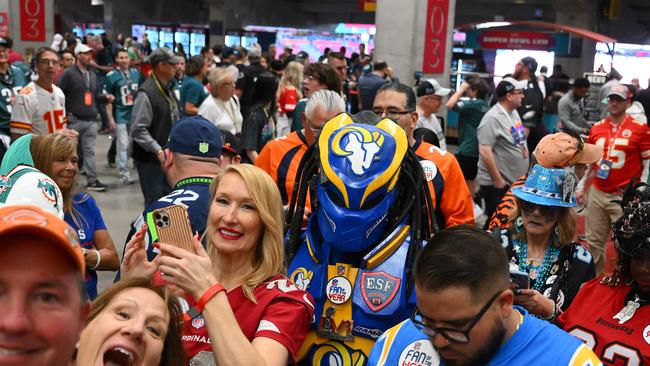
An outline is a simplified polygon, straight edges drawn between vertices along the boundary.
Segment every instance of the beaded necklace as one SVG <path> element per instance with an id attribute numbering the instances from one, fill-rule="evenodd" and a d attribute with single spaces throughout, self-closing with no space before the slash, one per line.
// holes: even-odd
<path id="1" fill-rule="evenodd" d="M 544 285 L 552 267 L 552 266 L 558 255 L 559 249 L 554 246 L 549 244 L 546 249 L 542 264 L 540 265 L 541 269 L 539 271 L 532 288 L 541 292 L 542 288 Z M 523 240 L 513 238 L 513 246 L 516 253 L 519 268 L 523 271 L 529 273 L 531 265 L 528 264 L 527 260 L 527 243 Z"/>

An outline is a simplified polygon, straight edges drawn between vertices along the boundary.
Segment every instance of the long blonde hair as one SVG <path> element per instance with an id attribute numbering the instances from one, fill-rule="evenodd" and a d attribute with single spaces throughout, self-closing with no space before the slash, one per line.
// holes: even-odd
<path id="1" fill-rule="evenodd" d="M 67 158 L 77 151 L 77 141 L 71 137 L 61 134 L 56 133 L 47 135 L 33 135 L 30 145 L 30 151 L 36 168 L 56 181 L 52 173 L 52 168 L 53 162 L 58 158 L 63 157 Z M 77 226 L 81 227 L 79 220 L 84 219 L 73 211 L 72 199 L 76 180 L 76 174 L 72 183 L 71 188 L 67 189 L 61 189 L 64 206 L 64 213 L 71 215 Z"/>
<path id="2" fill-rule="evenodd" d="M 554 246 L 560 248 L 572 242 L 575 236 L 577 230 L 576 226 L 577 224 L 575 216 L 571 208 L 565 207 L 560 207 L 560 209 L 555 226 L 557 235 L 551 235 L 551 241 Z M 520 198 L 515 199 L 517 206 L 509 213 L 509 228 L 514 228 L 516 224 L 516 221 L 521 214 L 520 203 Z M 526 232 L 524 231 L 515 234 L 515 239 L 526 240 Z"/>
<path id="3" fill-rule="evenodd" d="M 276 184 L 268 174 L 256 166 L 247 164 L 235 164 L 228 167 L 214 179 L 210 187 L 211 200 L 214 200 L 221 180 L 226 174 L 237 174 L 242 178 L 262 221 L 260 241 L 257 245 L 252 263 L 253 271 L 244 277 L 241 285 L 245 296 L 252 301 L 257 302 L 253 292 L 255 288 L 277 274 L 284 274 L 283 215 L 282 203 L 279 191 Z M 213 264 L 219 254 L 212 243 L 208 241 L 207 250 Z M 214 228 L 208 222 L 206 233 L 208 238 L 212 237 Z"/>
<path id="4" fill-rule="evenodd" d="M 283 74 L 279 83 L 277 100 L 279 100 L 279 96 L 282 91 L 286 86 L 290 85 L 296 88 L 298 95 L 298 99 L 302 98 L 302 84 L 303 80 L 304 64 L 294 61 L 290 61 L 287 65 L 283 72 Z"/>

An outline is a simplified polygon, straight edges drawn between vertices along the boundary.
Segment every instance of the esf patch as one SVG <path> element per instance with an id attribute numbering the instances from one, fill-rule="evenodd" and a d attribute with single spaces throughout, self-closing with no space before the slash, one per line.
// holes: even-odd
<path id="1" fill-rule="evenodd" d="M 426 340 L 419 340 L 410 344 L 404 349 L 400 355 L 398 365 L 401 366 L 437 366 L 440 364 L 440 360 L 430 341 Z"/>
<path id="2" fill-rule="evenodd" d="M 401 279 L 390 275 L 382 271 L 376 272 L 363 272 L 361 278 L 361 290 L 362 296 L 365 302 L 372 311 L 377 312 L 389 305 L 395 297 L 400 287 Z"/>
<path id="3" fill-rule="evenodd" d="M 350 282 L 346 277 L 342 276 L 336 276 L 329 280 L 326 286 L 326 293 L 329 301 L 335 304 L 342 304 L 346 302 L 351 297 L 352 293 L 352 286 Z"/>

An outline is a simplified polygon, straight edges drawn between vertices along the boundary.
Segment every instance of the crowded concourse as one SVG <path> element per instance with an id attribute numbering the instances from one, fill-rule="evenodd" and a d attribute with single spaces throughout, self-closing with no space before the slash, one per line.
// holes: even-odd
<path id="1" fill-rule="evenodd" d="M 404 63 L 375 44 L 374 32 L 351 43 L 287 42 L 281 37 L 254 36 L 255 28 L 233 42 L 232 34 L 215 43 L 206 27 L 201 47 L 172 37 L 170 43 L 148 26 L 131 35 L 57 26 L 59 31 L 37 47 L 18 48 L 10 37 L 0 36 L 0 254 L 0 366 L 35 365 L 279 365 L 464 365 L 650 366 L 650 139 L 648 91 L 638 70 L 596 67 L 564 73 L 561 58 L 520 50 L 504 59 L 478 49 L 467 67 L 405 76 Z M 457 49 L 447 55 L 458 64 Z"/>

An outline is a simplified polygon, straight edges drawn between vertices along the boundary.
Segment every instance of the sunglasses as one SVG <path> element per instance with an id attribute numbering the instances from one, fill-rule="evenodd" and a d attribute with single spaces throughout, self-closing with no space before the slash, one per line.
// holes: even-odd
<path id="1" fill-rule="evenodd" d="M 542 216 L 545 220 L 549 221 L 553 221 L 557 216 L 561 208 L 556 206 L 551 206 L 539 205 L 523 200 L 518 200 L 519 207 L 524 214 L 528 216 L 532 214 L 537 210 L 540 216 Z"/>

